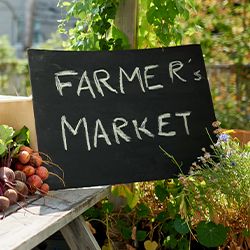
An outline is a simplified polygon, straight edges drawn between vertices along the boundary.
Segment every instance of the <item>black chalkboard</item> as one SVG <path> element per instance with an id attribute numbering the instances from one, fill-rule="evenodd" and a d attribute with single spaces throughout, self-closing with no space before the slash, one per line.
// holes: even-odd
<path id="1" fill-rule="evenodd" d="M 33 50 L 28 51 L 34 110 L 39 150 L 47 154 L 59 165 L 64 169 L 66 187 L 74 187 L 135 182 L 140 181 L 163 179 L 178 175 L 179 170 L 164 153 L 160 150 L 159 146 L 172 155 L 181 163 L 183 172 L 187 173 L 191 165 L 201 153 L 201 147 L 208 147 L 211 143 L 206 130 L 211 131 L 211 124 L 215 118 L 206 72 L 201 49 L 199 45 L 188 45 L 175 47 L 139 50 L 90 52 Z M 61 188 L 60 181 L 53 180 L 55 188 Z"/>

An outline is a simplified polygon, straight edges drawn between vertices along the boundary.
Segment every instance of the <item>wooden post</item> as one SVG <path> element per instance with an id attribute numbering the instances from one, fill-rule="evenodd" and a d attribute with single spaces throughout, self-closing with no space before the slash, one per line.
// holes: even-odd
<path id="1" fill-rule="evenodd" d="M 116 26 L 127 35 L 131 48 L 137 48 L 137 28 L 138 4 L 138 0 L 120 0 L 120 1 L 115 21 Z"/>
<path id="2" fill-rule="evenodd" d="M 115 22 L 116 26 L 127 36 L 130 44 L 130 48 L 134 49 L 137 48 L 137 39 L 138 7 L 138 0 L 120 0 L 119 6 L 117 12 Z M 123 197 L 118 197 L 111 194 L 109 198 L 109 199 L 113 204 L 114 206 L 114 210 L 118 210 L 124 205 L 126 201 Z M 132 184 L 127 184 L 131 191 L 135 190 L 134 189 L 134 185 Z"/>

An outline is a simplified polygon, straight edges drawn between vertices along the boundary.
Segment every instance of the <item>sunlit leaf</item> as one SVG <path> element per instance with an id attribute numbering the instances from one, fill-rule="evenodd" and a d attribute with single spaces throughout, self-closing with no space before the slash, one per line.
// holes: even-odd
<path id="1" fill-rule="evenodd" d="M 158 246 L 158 243 L 156 241 L 152 241 L 148 240 L 144 242 L 144 246 L 145 250 L 156 250 Z"/>

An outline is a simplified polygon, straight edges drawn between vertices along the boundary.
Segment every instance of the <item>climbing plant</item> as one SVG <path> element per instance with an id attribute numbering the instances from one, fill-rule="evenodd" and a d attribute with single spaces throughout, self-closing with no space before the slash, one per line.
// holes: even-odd
<path id="1" fill-rule="evenodd" d="M 59 1 L 58 6 L 66 10 L 66 14 L 64 18 L 61 18 L 58 30 L 67 36 L 67 40 L 64 45 L 68 48 L 76 50 L 108 50 L 125 49 L 130 47 L 128 40 L 124 34 L 115 26 L 115 17 L 120 0 L 112 0 L 108 1 L 104 0 L 89 0 L 85 1 L 81 0 L 76 0 L 74 1 Z M 188 19 L 190 10 L 194 5 L 193 0 L 155 0 L 151 1 L 147 0 L 141 0 L 139 3 L 138 34 L 138 48 L 162 46 L 167 46 L 171 44 L 180 44 L 183 34 L 183 28 L 175 21 L 179 18 Z"/>

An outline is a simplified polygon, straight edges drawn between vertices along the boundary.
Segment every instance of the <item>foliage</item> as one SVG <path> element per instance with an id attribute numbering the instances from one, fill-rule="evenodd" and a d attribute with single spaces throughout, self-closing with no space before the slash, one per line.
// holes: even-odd
<path id="1" fill-rule="evenodd" d="M 1 94 L 28 95 L 30 92 L 28 77 L 28 66 L 26 60 L 17 59 L 15 55 L 15 50 L 10 44 L 8 40 L 4 35 L 0 39 L 0 84 Z"/>
<path id="2" fill-rule="evenodd" d="M 148 0 L 141 0 L 139 2 L 138 25 L 138 48 L 157 47 L 162 47 L 172 45 L 176 45 L 181 44 L 183 38 L 190 28 L 185 28 L 185 30 L 181 24 L 181 20 L 187 22 L 189 18 L 190 13 L 194 7 L 194 0 L 175 0 L 171 1 L 167 0 L 156 0 L 152 1 Z"/>
<path id="3" fill-rule="evenodd" d="M 7 125 L 1 124 L 0 127 L 0 158 L 2 162 L 0 162 L 0 166 L 5 164 L 5 160 L 9 162 L 9 158 L 15 155 L 18 149 L 21 145 L 29 145 L 30 141 L 30 134 L 28 128 L 24 126 L 24 127 L 19 130 L 15 130 L 11 127 Z M 8 165 L 7 162 L 6 165 Z"/>
<path id="4" fill-rule="evenodd" d="M 250 59 L 250 31 L 249 27 L 250 23 L 250 5 L 249 1 L 241 0 L 218 1 L 216 0 L 196 0 L 196 11 L 191 13 L 190 14 L 189 22 L 183 24 L 187 27 L 199 27 L 184 38 L 186 38 L 186 42 L 197 43 L 201 43 L 201 44 L 206 61 L 211 64 L 218 64 L 222 63 L 233 64 L 248 64 Z"/>
<path id="5" fill-rule="evenodd" d="M 119 2 L 119 0 L 106 1 L 102 0 L 92 0 L 84 1 L 82 0 L 72 1 L 73 2 L 65 1 L 59 1 L 58 6 L 66 10 L 66 15 L 64 19 L 60 20 L 59 28 L 59 32 L 67 35 L 68 43 L 65 44 L 66 47 L 71 49 L 78 50 L 111 50 L 122 49 L 127 46 L 127 42 L 123 33 L 118 30 L 114 23 L 116 13 Z M 71 20 L 75 20 L 75 25 L 71 28 L 67 28 L 66 24 Z"/>
<path id="6" fill-rule="evenodd" d="M 205 58 L 208 63 L 234 63 L 238 64 L 249 63 L 250 33 L 249 27 L 250 13 L 250 4 L 246 1 L 224 1 L 208 0 L 204 1 L 198 0 L 139 0 L 138 25 L 138 48 L 159 47 L 179 44 L 184 43 L 201 43 Z M 123 49 L 128 47 L 126 38 L 117 28 L 114 21 L 117 8 L 119 4 L 119 0 L 106 1 L 104 0 L 78 0 L 74 1 L 60 1 L 58 5 L 68 11 L 64 19 L 60 20 L 59 31 L 67 35 L 69 43 L 68 48 L 80 50 L 104 50 Z M 71 28 L 67 28 L 66 24 L 72 25 L 72 19 L 76 24 Z"/>
<path id="7" fill-rule="evenodd" d="M 0 125 L 0 157 L 8 152 L 8 148 L 9 144 L 13 142 L 12 137 L 14 133 L 14 129 L 11 127 L 6 126 L 8 125 Z"/>
<path id="8" fill-rule="evenodd" d="M 67 48 L 78 50 L 113 50 L 130 48 L 126 36 L 115 26 L 115 16 L 120 0 L 104 1 L 106 0 L 90 0 L 86 1 L 80 0 L 71 2 L 67 1 L 60 1 L 58 6 L 64 8 L 67 13 L 64 19 L 60 20 L 59 28 L 59 32 L 66 34 L 68 39 Z M 140 1 L 140 11 L 143 15 L 139 15 L 138 36 L 138 48 L 152 47 L 159 46 L 167 46 L 171 44 L 181 44 L 183 30 L 179 24 L 176 21 L 178 17 L 182 16 L 187 20 L 189 16 L 189 9 L 194 5 L 192 0 L 166 0 L 162 1 L 158 0 L 150 1 L 146 0 L 144 1 Z M 74 27 L 70 28 L 66 27 L 70 20 L 76 20 Z"/>
<path id="9" fill-rule="evenodd" d="M 235 128 L 247 130 L 250 130 L 250 119 L 249 114 L 250 116 L 249 101 L 247 95 L 248 95 L 245 89 L 245 85 L 240 85 L 241 89 L 240 90 L 240 94 L 237 95 L 237 90 L 235 84 L 229 84 L 225 86 L 221 85 L 219 89 L 217 86 L 212 87 L 211 89 L 214 102 L 214 107 L 217 119 L 221 121 L 223 128 Z"/>
<path id="10" fill-rule="evenodd" d="M 106 205 L 98 204 L 98 207 L 86 212 L 85 216 L 92 224 L 94 220 L 105 221 L 107 235 L 111 246 L 113 241 L 123 242 L 134 249 L 142 247 L 146 249 L 189 249 L 190 244 L 194 244 L 195 239 L 200 244 L 206 247 L 219 247 L 223 249 L 231 248 L 250 249 L 250 240 L 249 236 L 250 228 L 249 222 L 250 218 L 250 145 L 241 146 L 239 141 L 228 135 L 234 131 L 224 131 L 220 127 L 215 130 L 217 137 L 217 142 L 211 142 L 211 149 L 202 149 L 203 155 L 198 157 L 196 162 L 192 164 L 189 175 L 182 175 L 178 178 L 153 182 L 136 183 L 134 191 L 129 190 L 126 185 L 112 187 L 114 194 L 127 198 L 127 203 L 118 210 L 114 210 L 111 202 L 107 200 L 103 201 Z M 130 203 L 131 199 L 137 202 Z M 105 207 L 109 207 L 108 211 Z"/>

